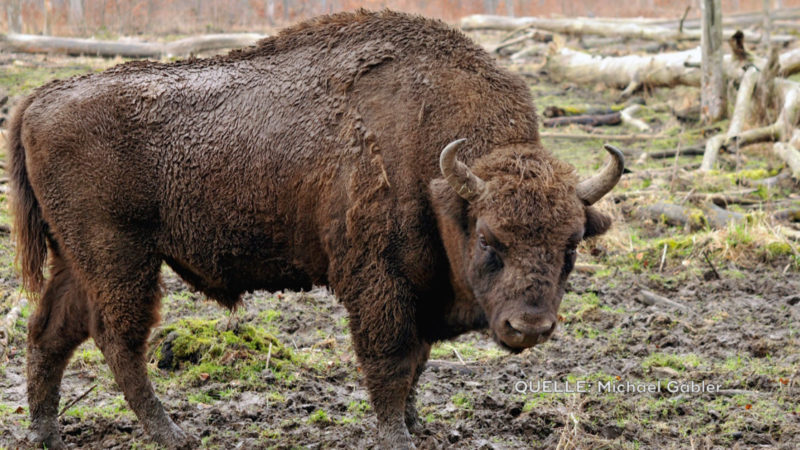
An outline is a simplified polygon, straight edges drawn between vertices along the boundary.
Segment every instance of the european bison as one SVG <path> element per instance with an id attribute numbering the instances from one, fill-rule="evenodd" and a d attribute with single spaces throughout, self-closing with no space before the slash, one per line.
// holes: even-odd
<path id="1" fill-rule="evenodd" d="M 579 183 L 571 166 L 554 158 L 540 143 L 535 109 L 524 81 L 497 67 L 490 56 L 458 31 L 438 22 L 395 12 L 355 12 L 322 17 L 292 27 L 254 47 L 209 59 L 192 59 L 175 63 L 131 62 L 106 71 L 48 84 L 23 101 L 10 124 L 10 148 L 18 254 L 25 288 L 42 296 L 29 324 L 27 372 L 32 441 L 63 448 L 57 425 L 60 380 L 71 353 L 87 337 L 95 339 L 132 409 L 155 442 L 172 447 L 188 446 L 192 440 L 166 414 L 147 377 L 144 355 L 147 336 L 158 319 L 160 266 L 164 261 L 195 288 L 228 307 L 235 306 L 243 292 L 258 289 L 309 289 L 313 284 L 330 286 L 349 312 L 352 337 L 376 414 L 381 442 L 394 447 L 413 447 L 408 428 L 417 424 L 413 389 L 429 355 L 430 344 L 488 326 L 501 345 L 515 352 L 545 341 L 556 328 L 557 312 L 580 240 L 605 232 L 611 220 L 590 206 L 616 185 L 623 169 L 622 153 L 607 146 L 613 160 L 597 175 Z M 49 278 L 42 276 L 48 253 Z"/>

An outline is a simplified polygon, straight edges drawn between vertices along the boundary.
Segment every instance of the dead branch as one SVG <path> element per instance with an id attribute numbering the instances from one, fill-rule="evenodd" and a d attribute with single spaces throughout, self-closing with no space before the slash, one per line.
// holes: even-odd
<path id="1" fill-rule="evenodd" d="M 58 416 L 59 417 L 63 416 L 66 411 L 88 395 L 90 393 L 97 387 L 97 384 L 93 384 L 91 387 L 82 394 L 74 399 L 64 406 Z"/>
<path id="2" fill-rule="evenodd" d="M 620 116 L 623 123 L 638 129 L 639 131 L 643 132 L 647 132 L 651 131 L 650 126 L 646 124 L 643 120 L 636 118 L 633 116 L 641 109 L 641 105 L 637 104 L 632 105 L 627 107 L 621 111 Z"/>
<path id="3" fill-rule="evenodd" d="M 640 296 L 635 298 L 639 302 L 649 306 L 656 305 L 666 306 L 668 307 L 675 308 L 686 311 L 688 308 L 687 306 L 676 302 L 667 298 L 644 289 L 640 289 Z"/>
<path id="4" fill-rule="evenodd" d="M 503 50 L 514 45 L 522 43 L 531 40 L 546 43 L 553 41 L 553 34 L 534 29 L 530 29 L 522 35 L 512 39 L 506 40 L 502 42 L 490 49 L 489 48 L 490 53 L 499 53 Z"/>
<path id="5" fill-rule="evenodd" d="M 594 126 L 593 127 L 608 125 L 619 125 L 622 121 L 620 111 L 607 114 L 602 114 L 590 115 L 592 114 L 557 117 L 543 120 L 541 124 L 545 127 L 556 127 L 574 124 Z"/>
<path id="6" fill-rule="evenodd" d="M 73 55 L 92 55 L 106 57 L 113 57 L 117 56 L 137 58 L 183 57 L 205 51 L 243 47 L 255 44 L 259 40 L 267 36 L 259 34 L 244 33 L 242 34 L 214 34 L 195 36 L 167 43 L 139 42 L 101 41 L 91 39 L 86 39 L 20 34 L 0 35 L 0 47 L 12 51 L 28 53 L 55 53 Z"/>

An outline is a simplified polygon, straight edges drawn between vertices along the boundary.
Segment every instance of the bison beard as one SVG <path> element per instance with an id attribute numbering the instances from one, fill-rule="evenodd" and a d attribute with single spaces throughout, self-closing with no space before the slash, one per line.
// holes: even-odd
<path id="1" fill-rule="evenodd" d="M 579 184 L 572 167 L 556 159 L 540 145 L 535 110 L 524 82 L 496 66 L 488 55 L 459 32 L 437 21 L 390 12 L 359 12 L 322 17 L 293 27 L 250 48 L 216 58 L 172 63 L 132 62 L 107 71 L 47 84 L 23 101 L 11 121 L 9 142 L 18 255 L 25 288 L 41 297 L 29 323 L 28 384 L 32 441 L 56 449 L 64 446 L 57 430 L 60 376 L 74 348 L 90 336 L 96 341 L 133 411 L 155 442 L 171 447 L 190 447 L 193 440 L 169 419 L 147 379 L 143 350 L 151 328 L 158 320 L 160 265 L 165 260 L 186 282 L 228 307 L 235 305 L 243 292 L 259 289 L 308 289 L 312 284 L 329 285 L 348 310 L 353 341 L 373 403 L 383 445 L 401 448 L 414 447 L 408 430 L 417 428 L 413 390 L 434 342 L 488 326 L 501 344 L 517 352 L 549 338 L 579 240 L 605 232 L 611 221 L 590 206 L 613 187 L 623 170 L 621 152 L 609 147 L 613 161 L 596 176 Z M 49 253 L 50 277 L 41 275 Z"/>

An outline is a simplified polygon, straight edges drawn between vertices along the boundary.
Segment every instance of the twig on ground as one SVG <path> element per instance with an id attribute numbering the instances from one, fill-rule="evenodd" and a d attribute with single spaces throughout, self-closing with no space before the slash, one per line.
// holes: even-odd
<path id="1" fill-rule="evenodd" d="M 717 279 L 721 279 L 721 277 L 714 265 L 710 259 L 707 251 L 703 251 L 703 255 L 706 262 L 709 266 Z"/>
<path id="2" fill-rule="evenodd" d="M 63 407 L 58 417 L 59 417 L 63 416 L 66 411 L 71 407 L 84 398 L 97 387 L 97 384 L 93 384 L 91 387 L 82 394 L 76 398 L 71 401 Z"/>

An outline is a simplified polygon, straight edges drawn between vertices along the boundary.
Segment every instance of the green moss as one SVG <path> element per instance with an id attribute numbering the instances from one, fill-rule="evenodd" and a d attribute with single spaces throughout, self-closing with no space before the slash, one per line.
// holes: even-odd
<path id="1" fill-rule="evenodd" d="M 783 256 L 793 255 L 795 251 L 792 245 L 786 242 L 775 242 L 771 242 L 765 246 L 765 253 L 768 259 L 772 260 L 778 257 Z"/>
<path id="2" fill-rule="evenodd" d="M 288 371 L 290 364 L 296 360 L 294 354 L 267 331 L 247 323 L 238 325 L 234 330 L 218 330 L 220 319 L 185 318 L 163 328 L 160 343 L 153 351 L 154 358 L 163 366 L 167 365 L 170 370 L 181 370 L 180 380 L 194 386 L 199 386 L 210 380 L 222 382 L 237 380 L 244 386 L 259 386 L 264 384 L 264 370 L 270 370 L 278 379 L 291 380 L 291 375 Z M 266 365 L 269 358 L 269 369 Z"/>

